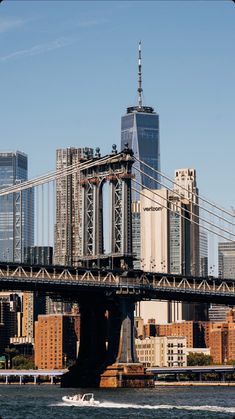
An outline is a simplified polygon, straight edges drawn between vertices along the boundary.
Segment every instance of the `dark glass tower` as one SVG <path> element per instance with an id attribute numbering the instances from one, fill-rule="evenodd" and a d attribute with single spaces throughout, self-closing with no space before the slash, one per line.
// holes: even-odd
<path id="1" fill-rule="evenodd" d="M 16 192 L 12 194 L 3 196 L 0 197 L 0 261 L 9 261 L 22 262 L 24 259 L 25 248 L 33 245 L 34 241 L 34 194 L 32 189 L 20 192 Z M 27 155 L 19 151 L 14 152 L 0 152 L 0 190 L 16 184 L 20 184 L 28 179 L 28 162 Z"/>
<path id="2" fill-rule="evenodd" d="M 135 157 L 157 170 L 160 171 L 160 154 L 159 131 L 159 116 L 152 107 L 142 105 L 142 80 L 141 47 L 141 43 L 139 43 L 138 82 L 138 104 L 139 105 L 127 108 L 127 113 L 121 118 L 121 149 L 124 149 L 126 143 L 133 151 Z M 135 162 L 133 168 L 133 173 L 137 182 L 143 186 L 134 183 L 134 189 L 140 190 L 144 187 L 152 189 L 159 189 L 160 185 L 143 174 L 138 171 L 141 170 L 160 181 L 160 177 L 150 169 L 138 162 Z M 139 201 L 139 194 L 133 191 L 133 201 Z"/>

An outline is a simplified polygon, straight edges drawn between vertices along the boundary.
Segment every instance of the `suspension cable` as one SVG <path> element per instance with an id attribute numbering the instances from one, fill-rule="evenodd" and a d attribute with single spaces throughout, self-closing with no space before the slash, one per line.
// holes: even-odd
<path id="1" fill-rule="evenodd" d="M 178 187 L 188 192 L 187 188 L 186 188 L 181 185 L 180 185 L 169 177 L 151 166 L 141 160 L 138 159 L 134 156 L 132 157 L 138 162 L 149 168 L 160 176 L 166 179 Z M 204 198 L 196 193 L 192 191 L 191 193 L 196 197 L 202 201 L 212 206 L 225 213 L 233 218 L 234 218 L 234 214 L 233 214 L 219 206 L 214 203 L 211 202 L 205 198 Z M 159 181 L 154 178 L 152 179 L 155 179 L 155 182 L 160 183 Z M 233 224 L 231 225 L 235 225 L 231 222 L 227 220 L 226 219 L 227 222 Z M 216 215 L 219 219 L 220 217 L 219 216 L 213 213 L 211 214 Z M 209 210 L 204 209 L 204 210 L 209 212 Z M 147 176 L 148 176 L 145 172 L 143 173 Z M 137 169 L 136 166 L 135 169 Z"/>
<path id="2" fill-rule="evenodd" d="M 181 199 L 182 197 L 183 196 L 179 193 L 173 190 L 155 179 L 150 175 L 149 175 L 138 168 L 135 168 L 137 171 L 143 174 L 152 180 L 153 180 L 163 186 L 168 190 L 172 192 L 173 194 L 179 196 Z M 235 228 L 235 224 L 222 217 L 217 215 L 211 211 L 207 210 L 197 203 L 189 199 L 189 201 L 199 208 L 207 212 L 211 215 L 213 215 L 222 220 L 234 226 Z M 229 234 L 233 234 L 228 231 L 222 228 L 217 227 L 216 224 L 212 224 L 217 228 L 226 232 Z M 201 220 L 207 222 L 205 223 L 211 224 L 210 221 L 209 221 L 204 218 L 200 217 Z M 197 214 L 191 211 L 191 214 L 196 216 L 199 217 Z M 142 184 L 139 184 L 139 186 L 141 186 L 142 188 L 146 187 Z M 192 194 L 194 193 L 190 191 L 191 195 Z"/>
<path id="3" fill-rule="evenodd" d="M 176 214 L 183 218 L 187 221 L 191 221 L 189 222 L 192 223 L 215 235 L 233 243 L 235 243 L 235 241 L 226 237 L 223 235 L 216 232 L 212 230 L 207 227 L 203 226 L 199 223 L 193 220 L 189 220 L 188 218 L 181 214 L 177 213 L 174 209 L 170 208 L 155 200 L 150 197 L 149 197 L 142 192 L 132 187 L 133 190 L 151 201 Z M 158 196 L 162 199 L 164 199 L 167 201 L 172 204 L 172 202 L 166 198 L 163 197 L 156 193 L 154 194 Z M 148 188 L 145 189 L 150 190 L 148 191 L 152 192 L 152 190 Z M 134 181 L 134 182 L 138 183 L 135 181 Z M 178 207 L 177 204 L 176 207 Z"/>
<path id="4" fill-rule="evenodd" d="M 83 170 L 99 165 L 104 161 L 107 161 L 107 156 L 104 156 L 103 158 L 95 160 L 83 162 L 75 163 L 65 168 L 60 169 L 46 174 L 30 180 L 23 182 L 19 185 L 14 185 L 0 190 L 0 197 L 14 192 L 18 192 L 27 188 L 41 185 L 41 184 L 56 180 L 65 176 L 72 175 L 78 170 Z M 115 155 L 109 157 L 109 162 L 118 157 L 116 153 Z"/>

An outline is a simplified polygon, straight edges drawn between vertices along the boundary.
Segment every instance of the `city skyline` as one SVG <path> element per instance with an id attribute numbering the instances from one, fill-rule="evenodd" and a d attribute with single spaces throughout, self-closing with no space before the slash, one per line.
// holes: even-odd
<path id="1" fill-rule="evenodd" d="M 2 116 L 2 135 L 4 139 L 2 149 L 21 150 L 28 154 L 30 178 L 55 169 L 55 149 L 73 146 L 78 147 L 93 147 L 100 146 L 102 154 L 109 152 L 113 142 L 120 148 L 120 120 L 127 106 L 137 103 L 137 46 L 141 38 L 143 46 L 143 104 L 152 105 L 160 116 L 161 162 L 162 170 L 172 176 L 176 167 L 194 167 L 197 171 L 201 193 L 229 208 L 235 204 L 229 190 L 235 182 L 231 171 L 233 151 L 232 141 L 235 128 L 233 117 L 234 91 L 232 67 L 234 59 L 232 54 L 235 31 L 233 23 L 235 10 L 232 2 L 212 2 L 189 3 L 181 2 L 117 2 L 113 3 L 101 2 L 66 2 L 66 6 L 60 2 L 11 3 L 3 2 L 0 7 L 0 32 L 4 41 L 0 49 L 0 64 L 2 76 L 1 88 L 4 105 Z M 221 187 L 218 166 L 226 180 L 226 187 Z M 128 38 L 126 38 L 131 16 L 134 22 Z M 92 114 L 93 122 L 87 131 L 88 114 Z M 226 161 L 218 147 L 222 141 Z M 45 156 L 43 145 L 48 151 Z"/>

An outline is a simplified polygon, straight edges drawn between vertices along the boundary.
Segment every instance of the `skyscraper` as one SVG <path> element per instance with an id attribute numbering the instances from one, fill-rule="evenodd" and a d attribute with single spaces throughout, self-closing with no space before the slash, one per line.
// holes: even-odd
<path id="1" fill-rule="evenodd" d="M 159 130 L 159 117 L 152 107 L 143 105 L 143 100 L 142 95 L 143 91 L 142 86 L 142 70 L 141 47 L 141 43 L 139 43 L 138 72 L 138 103 L 136 106 L 128 107 L 125 115 L 121 119 L 121 149 L 124 149 L 126 143 L 133 151 L 135 157 L 157 170 L 160 171 L 160 153 Z M 133 239 L 133 250 L 134 260 L 133 265 L 135 269 L 140 268 L 140 225 L 141 221 L 140 217 L 139 204 L 140 196 L 139 192 L 144 187 L 152 189 L 157 189 L 160 187 L 158 183 L 152 180 L 139 171 L 143 171 L 158 180 L 161 178 L 150 169 L 136 160 L 133 166 L 133 173 L 137 183 L 133 182 L 134 189 L 132 189 L 132 221 L 133 229 L 132 233 Z"/>
<path id="2" fill-rule="evenodd" d="M 121 119 L 121 149 L 124 149 L 126 142 L 133 151 L 135 157 L 157 170 L 160 171 L 160 154 L 159 131 L 159 117 L 152 107 L 147 106 L 143 106 L 143 102 L 142 95 L 143 91 L 142 86 L 142 73 L 141 50 L 141 43 L 139 43 L 138 77 L 138 106 L 127 107 L 127 112 Z M 159 179 L 151 170 L 140 163 L 136 161 L 133 166 L 133 173 L 135 176 L 136 181 L 142 185 L 135 184 L 135 188 L 140 191 L 142 187 L 153 189 L 158 189 L 159 185 L 155 182 L 139 172 L 140 170 L 144 171 L 154 177 Z M 135 201 L 139 200 L 139 194 L 134 192 L 131 200 Z"/>
<path id="3" fill-rule="evenodd" d="M 200 268 L 199 255 L 199 217 L 198 196 L 198 190 L 196 182 L 196 169 L 180 169 L 175 171 L 175 178 L 174 191 L 171 198 L 172 206 L 175 206 L 175 212 L 170 212 L 170 244 L 171 250 L 170 273 L 181 273 L 184 275 L 199 275 Z"/>
<path id="4" fill-rule="evenodd" d="M 235 244 L 231 242 L 218 242 L 218 269 L 219 277 L 229 279 L 235 279 Z M 229 310 L 229 306 L 215 304 L 211 304 L 209 311 L 209 320 L 216 322 L 226 322 L 226 316 Z"/>
<path id="5" fill-rule="evenodd" d="M 81 188 L 79 182 L 79 170 L 75 173 L 56 180 L 56 213 L 55 236 L 54 263 L 62 265 L 76 265 L 81 254 Z M 58 170 L 67 168 L 73 165 L 79 165 L 82 159 L 88 157 L 92 157 L 93 153 L 93 149 L 89 148 L 80 148 L 70 147 L 72 148 L 58 149 L 56 153 L 56 169 Z"/>
<path id="6" fill-rule="evenodd" d="M 163 188 L 161 190 L 151 191 L 144 189 L 140 200 L 141 216 L 141 259 L 142 267 L 145 271 L 168 272 L 173 274 L 194 275 L 199 275 L 199 234 L 198 217 L 199 213 L 197 204 L 198 200 L 198 191 L 196 183 L 196 171 L 193 169 L 180 169 L 175 171 L 175 182 L 173 192 Z M 145 322 L 148 318 L 155 318 L 159 323 L 168 321 L 172 322 L 184 320 L 204 320 L 206 317 L 206 306 L 202 305 L 174 302 L 166 302 L 156 303 L 152 302 L 150 303 L 142 303 L 142 313 L 139 314 L 144 317 Z"/>
<path id="7" fill-rule="evenodd" d="M 219 242 L 218 245 L 218 259 L 219 277 L 222 278 L 230 279 L 235 279 L 235 243 L 233 242 Z"/>
<path id="8" fill-rule="evenodd" d="M 32 246 L 34 241 L 34 196 L 32 189 L 0 197 L 0 261 L 9 261 L 22 262 L 24 259 L 24 251 L 28 246 Z M 6 188 L 13 185 L 18 184 L 28 179 L 28 164 L 27 155 L 19 151 L 14 152 L 0 152 L 0 189 Z"/>
<path id="9" fill-rule="evenodd" d="M 207 232 L 203 231 L 205 230 L 200 229 L 199 231 L 200 243 L 200 276 L 206 277 L 207 275 L 208 277 L 208 237 Z"/>

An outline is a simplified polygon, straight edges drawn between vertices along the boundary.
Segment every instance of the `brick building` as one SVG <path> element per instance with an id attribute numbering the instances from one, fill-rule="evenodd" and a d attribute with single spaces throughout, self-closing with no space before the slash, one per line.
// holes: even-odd
<path id="1" fill-rule="evenodd" d="M 205 333 L 205 328 L 207 331 L 207 322 L 183 321 L 185 322 L 180 322 L 161 325 L 156 325 L 157 336 L 186 336 L 187 347 L 204 347 L 210 343 L 206 341 L 208 338 L 208 333 L 209 332 Z"/>
<path id="2" fill-rule="evenodd" d="M 77 342 L 79 341 L 80 321 L 80 315 L 58 314 L 50 315 L 39 315 L 38 320 L 35 324 L 35 367 L 43 369 L 58 369 L 63 368 L 75 361 L 77 354 Z"/>
<path id="3" fill-rule="evenodd" d="M 210 336 L 210 340 L 211 356 L 214 363 L 222 364 L 231 361 L 235 361 L 235 309 L 228 311 L 226 318 L 226 323 L 213 323 L 211 326 Z"/>

